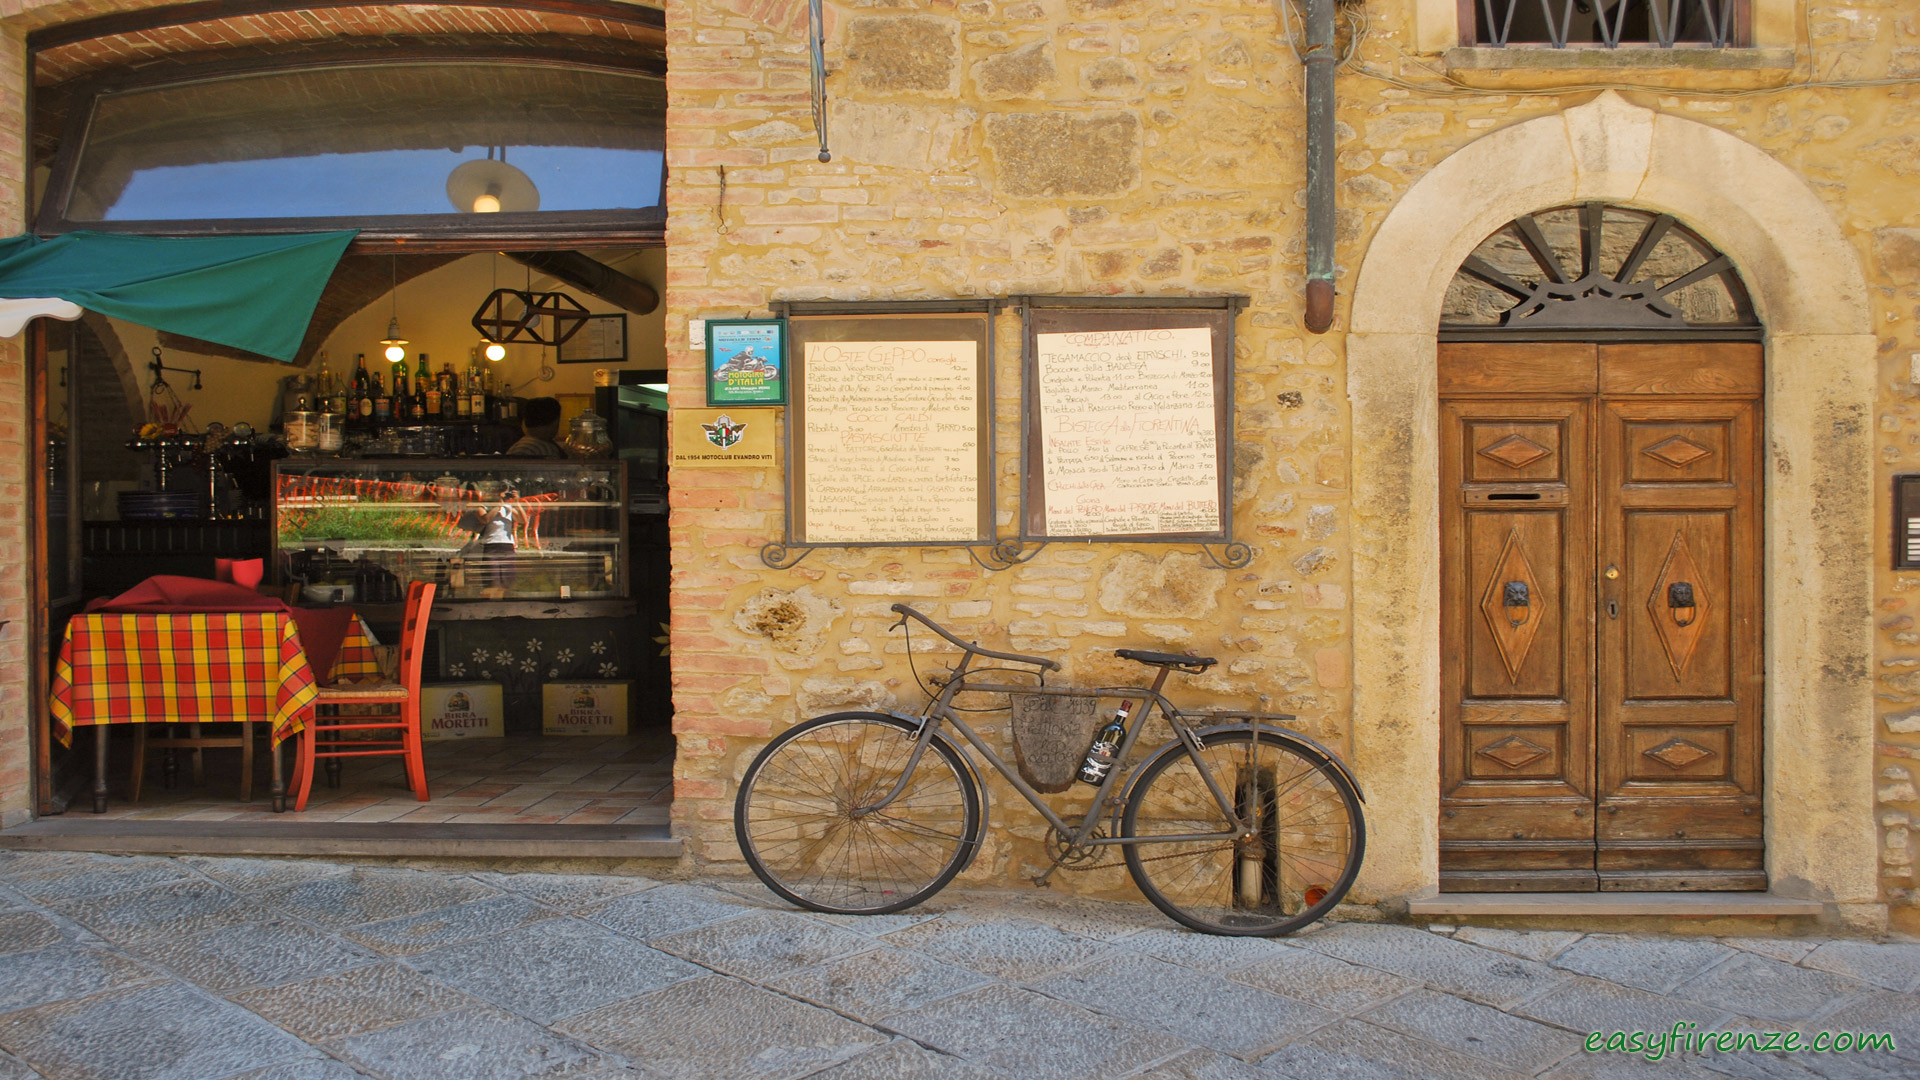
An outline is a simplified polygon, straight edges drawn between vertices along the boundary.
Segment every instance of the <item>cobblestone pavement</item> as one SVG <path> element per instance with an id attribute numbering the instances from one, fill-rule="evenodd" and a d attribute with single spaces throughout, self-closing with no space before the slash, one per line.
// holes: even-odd
<path id="1" fill-rule="evenodd" d="M 1180 931 L 1145 904 L 1094 904 L 1042 892 L 946 894 L 922 912 L 862 919 L 802 915 L 744 884 L 656 882 L 645 878 L 429 871 L 299 861 L 8 853 L 0 864 L 0 1079 L 201 1080 L 490 1080 L 522 1077 L 872 1080 L 1138 1078 L 1201 1080 L 1671 1076 L 1709 1079 L 1920 1076 L 1920 943 L 1459 930 L 1449 935 L 1412 927 L 1350 923 L 1323 927 L 1284 941 L 1216 938 Z M 1713 1030 L 1892 1032 L 1896 1052 L 1687 1054 L 1658 1061 L 1582 1050 L 1588 1031 L 1670 1030 L 1677 1021 Z"/>

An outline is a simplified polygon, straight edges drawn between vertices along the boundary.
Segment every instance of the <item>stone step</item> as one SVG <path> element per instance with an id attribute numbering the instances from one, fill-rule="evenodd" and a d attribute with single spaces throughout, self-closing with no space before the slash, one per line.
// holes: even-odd
<path id="1" fill-rule="evenodd" d="M 1822 915 L 1825 906 L 1820 902 L 1755 892 L 1562 892 L 1554 893 L 1446 893 L 1409 901 L 1408 912 L 1413 917 L 1541 916 L 1661 916 L 1769 918 Z"/>
<path id="2" fill-rule="evenodd" d="M 418 856 L 517 858 L 679 858 L 683 843 L 663 824 L 620 825 L 285 822 L 256 822 L 165 820 L 88 820 L 82 813 L 45 818 L 0 832 L 0 849 L 89 851 L 119 853 L 239 855 Z"/>

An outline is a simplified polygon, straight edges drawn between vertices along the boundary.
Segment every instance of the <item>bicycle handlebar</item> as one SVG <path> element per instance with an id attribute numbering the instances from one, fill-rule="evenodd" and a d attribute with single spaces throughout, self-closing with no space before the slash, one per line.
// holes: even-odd
<path id="1" fill-rule="evenodd" d="M 903 603 L 893 603 L 889 609 L 903 617 L 898 625 L 904 625 L 908 616 L 921 622 L 950 643 L 968 652 L 989 658 L 1038 666 L 1048 670 L 1060 671 L 1062 666 L 1059 662 L 1044 658 L 1020 654 L 992 651 L 960 639 L 916 609 Z"/>

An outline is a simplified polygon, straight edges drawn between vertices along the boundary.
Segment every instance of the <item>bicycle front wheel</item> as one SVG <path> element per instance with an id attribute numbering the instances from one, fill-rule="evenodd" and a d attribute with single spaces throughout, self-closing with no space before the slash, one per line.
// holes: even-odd
<path id="1" fill-rule="evenodd" d="M 1358 793 L 1328 757 L 1310 745 L 1262 728 L 1256 745 L 1251 727 L 1239 727 L 1204 736 L 1198 763 L 1181 742 L 1169 744 L 1143 765 L 1131 788 L 1119 835 L 1138 839 L 1123 846 L 1129 872 L 1144 895 L 1167 915 L 1192 929 L 1224 935 L 1275 936 L 1290 933 L 1319 919 L 1347 894 L 1364 856 L 1365 832 Z M 1254 830 L 1252 837 L 1232 838 L 1233 828 L 1202 769 Z"/>
<path id="2" fill-rule="evenodd" d="M 828 913 L 877 914 L 906 909 L 939 891 L 962 869 L 979 843 L 982 826 L 979 792 L 969 769 L 952 743 L 938 735 L 914 764 L 898 797 L 882 808 L 871 809 L 892 791 L 908 768 L 919 733 L 917 726 L 881 713 L 840 713 L 809 720 L 779 735 L 755 758 L 743 776 L 736 802 L 736 836 L 750 868 L 773 892 L 802 907 Z"/>

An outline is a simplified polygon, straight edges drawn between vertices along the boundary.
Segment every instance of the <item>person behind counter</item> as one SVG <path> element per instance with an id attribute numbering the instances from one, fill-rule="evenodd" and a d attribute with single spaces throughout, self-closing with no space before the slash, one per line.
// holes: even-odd
<path id="1" fill-rule="evenodd" d="M 562 408 L 557 399 L 552 397 L 541 397 L 529 400 L 524 407 L 522 416 L 523 436 L 506 451 L 506 456 L 512 457 L 563 460 L 568 457 L 567 452 L 554 441 L 559 429 Z"/>

